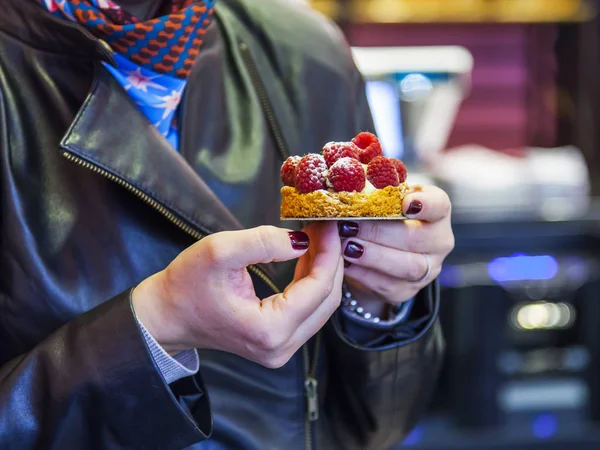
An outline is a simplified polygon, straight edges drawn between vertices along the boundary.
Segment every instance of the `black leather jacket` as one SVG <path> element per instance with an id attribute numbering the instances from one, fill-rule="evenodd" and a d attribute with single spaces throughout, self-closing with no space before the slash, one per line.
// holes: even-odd
<path id="1" fill-rule="evenodd" d="M 327 327 L 280 370 L 269 370 L 229 354 L 201 350 L 201 374 L 166 386 L 147 348 L 131 308 L 129 294 L 133 285 L 163 268 L 185 248 L 210 233 L 279 222 L 279 168 L 283 157 L 313 151 L 329 140 L 345 140 L 372 125 L 361 80 L 351 60 L 347 47 L 335 26 L 304 7 L 284 0 L 220 0 L 202 55 L 191 75 L 180 117 L 181 153 L 174 152 L 150 125 L 102 64 L 113 59 L 108 49 L 79 26 L 56 19 L 30 0 L 4 0 L 0 18 L 0 449 L 196 449 L 290 450 L 311 449 L 385 449 L 397 444 L 420 417 L 434 387 L 444 344 L 436 317 L 439 299 L 434 284 L 420 294 L 410 321 L 381 336 L 377 346 L 361 346 L 347 336 L 342 318 L 336 314 Z M 264 296 L 285 286 L 290 277 L 290 265 L 252 268 L 257 290 Z M 319 380 L 319 420 L 308 420 L 305 381 L 309 376 Z"/>

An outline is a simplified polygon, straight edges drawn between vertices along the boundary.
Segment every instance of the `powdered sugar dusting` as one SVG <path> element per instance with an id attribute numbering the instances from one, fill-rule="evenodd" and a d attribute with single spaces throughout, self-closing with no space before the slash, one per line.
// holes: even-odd
<path id="1" fill-rule="evenodd" d="M 337 160 L 331 167 L 329 173 L 329 185 L 337 192 L 359 192 L 364 188 L 366 179 L 361 163 L 356 159 L 349 157 L 344 157 Z"/>
<path id="2" fill-rule="evenodd" d="M 347 157 L 352 158 L 358 160 L 359 156 L 360 149 L 355 145 L 351 142 L 328 142 L 323 148 L 322 153 L 328 167 L 332 167 L 335 162 L 340 159 Z"/>
<path id="3" fill-rule="evenodd" d="M 356 160 L 353 159 L 349 157 L 345 157 L 336 161 L 332 167 L 339 167 L 345 169 L 349 169 L 353 167 L 356 161 Z"/>
<path id="4" fill-rule="evenodd" d="M 306 193 L 321 189 L 326 189 L 325 179 L 325 172 L 328 170 L 324 159 L 321 155 L 315 154 L 310 154 L 305 156 L 304 156 L 298 164 L 296 176 L 296 186 L 300 192 Z"/>

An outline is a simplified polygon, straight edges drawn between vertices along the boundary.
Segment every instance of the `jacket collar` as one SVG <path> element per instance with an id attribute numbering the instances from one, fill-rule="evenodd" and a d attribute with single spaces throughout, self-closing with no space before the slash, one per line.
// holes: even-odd
<path id="1" fill-rule="evenodd" d="M 61 148 L 67 156 L 73 157 L 97 173 L 101 173 L 116 182 L 133 190 L 156 209 L 178 222 L 179 227 L 190 234 L 208 234 L 221 231 L 239 229 L 243 227 L 187 163 L 150 124 L 113 77 L 100 62 L 113 63 L 110 50 L 80 25 L 60 20 L 31 0 L 3 0 L 8 4 L 0 18 L 0 30 L 34 48 L 54 53 L 95 62 L 96 74 L 88 96 L 61 142 Z M 234 10 L 241 7 L 235 0 L 229 5 L 222 0 L 217 4 L 216 15 L 230 43 L 235 65 L 244 67 L 241 49 L 246 48 L 251 57 L 258 58 L 255 62 L 256 75 L 262 83 L 268 98 L 285 98 L 285 88 L 276 73 L 263 73 L 274 61 L 268 61 L 256 36 L 250 34 Z M 288 146 L 296 147 L 298 137 L 294 131 L 294 113 L 285 102 L 271 102 Z M 270 276 L 274 275 L 272 264 L 260 265 Z M 134 135 L 129 130 L 147 130 L 147 132 Z M 266 78 L 274 82 L 263 83 Z"/>
<path id="2" fill-rule="evenodd" d="M 164 215 L 169 216 L 173 222 L 180 221 L 179 226 L 187 232 L 190 225 L 202 234 L 242 228 L 240 224 L 182 157 L 152 125 L 147 121 L 111 74 L 103 66 L 98 65 L 94 82 L 86 100 L 61 143 L 61 147 L 71 158 L 75 158 L 93 171 L 104 175 L 135 193 Z M 131 130 L 146 130 L 142 133 L 131 133 Z"/>
<path id="3" fill-rule="evenodd" d="M 149 123 L 107 70 L 97 63 L 96 76 L 87 98 L 60 144 L 64 151 L 106 172 L 121 184 L 134 187 L 158 205 L 203 233 L 208 233 L 241 228 L 239 223 L 187 163 Z M 112 53 L 82 26 L 59 19 L 32 0 L 3 0 L 9 5 L 0 17 L 0 32 L 5 32 L 34 48 L 75 58 L 112 63 Z M 221 16 L 221 25 L 229 41 L 233 43 L 232 51 L 239 67 L 244 67 L 243 57 L 240 53 L 243 46 L 259 60 L 255 61 L 256 67 L 270 67 L 255 41 L 257 37 L 245 32 L 246 27 L 238 19 L 240 5 L 236 1 L 229 2 L 219 1 L 216 6 L 216 17 Z M 293 132 L 293 113 L 283 102 L 272 102 L 282 128 L 287 130 L 286 140 L 293 145 L 297 138 Z M 269 76 L 273 83 L 262 83 L 268 97 L 277 98 L 284 96 L 284 89 L 275 72 Z M 147 133 L 132 135 L 129 129 L 148 129 Z"/>
<path id="4" fill-rule="evenodd" d="M 164 210 L 186 223 L 183 229 L 191 226 L 203 234 L 241 228 L 239 223 L 184 160 L 148 122 L 117 82 L 101 64 L 96 64 L 96 75 L 87 98 L 61 142 L 62 150 L 86 163 L 98 173 L 100 169 L 120 184 L 133 187 L 158 209 Z M 83 27 L 57 18 L 32 0 L 4 0 L 9 4 L 0 17 L 0 32 L 4 32 L 34 48 L 71 57 L 111 63 L 112 57 L 109 50 Z M 146 129 L 147 133 L 131 134 L 130 129 L 141 130 Z"/>

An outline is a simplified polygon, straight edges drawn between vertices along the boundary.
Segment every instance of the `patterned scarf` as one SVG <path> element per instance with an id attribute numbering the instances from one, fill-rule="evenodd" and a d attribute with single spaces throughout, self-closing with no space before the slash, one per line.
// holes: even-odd
<path id="1" fill-rule="evenodd" d="M 142 22 L 121 8 L 111 0 L 35 0 L 56 16 L 81 24 L 95 36 L 104 41 L 113 49 L 117 67 L 104 64 L 123 87 L 146 116 L 177 150 L 178 146 L 178 133 L 176 127 L 176 112 L 181 100 L 188 76 L 196 59 L 213 11 L 215 0 L 169 0 L 170 13 L 161 17 Z"/>

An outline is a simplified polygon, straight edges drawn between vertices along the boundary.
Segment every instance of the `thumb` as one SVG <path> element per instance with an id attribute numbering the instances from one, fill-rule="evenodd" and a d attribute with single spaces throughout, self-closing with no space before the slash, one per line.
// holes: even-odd
<path id="1" fill-rule="evenodd" d="M 227 269 L 241 269 L 253 264 L 286 261 L 298 258 L 306 252 L 309 246 L 309 238 L 307 234 L 301 231 L 293 231 L 272 226 L 261 226 L 256 228 L 246 230 L 218 233 L 209 237 L 202 241 L 207 247 L 201 252 L 207 256 L 212 267 Z"/>

